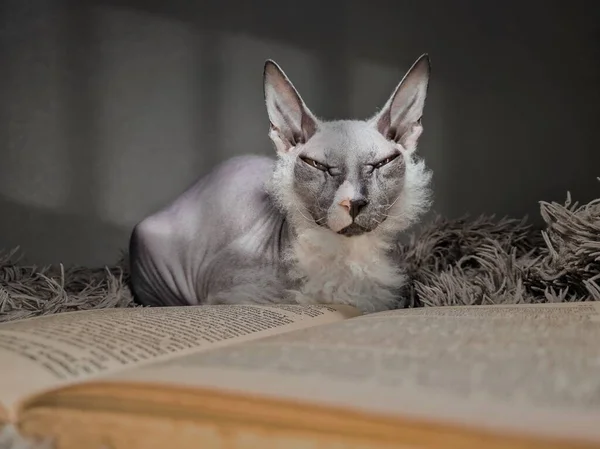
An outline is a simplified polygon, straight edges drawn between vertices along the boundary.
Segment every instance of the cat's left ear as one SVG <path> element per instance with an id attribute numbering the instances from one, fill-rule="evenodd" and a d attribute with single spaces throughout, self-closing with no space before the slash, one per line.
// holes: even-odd
<path id="1" fill-rule="evenodd" d="M 375 115 L 370 121 L 384 137 L 401 145 L 406 151 L 411 152 L 415 150 L 420 136 L 423 130 L 421 122 L 427 93 L 430 73 L 430 62 L 428 54 L 423 54 L 408 71 L 380 112 Z"/>
<path id="2" fill-rule="evenodd" d="M 317 129 L 318 121 L 308 108 L 291 82 L 280 67 L 273 60 L 266 60 L 263 77 L 265 102 L 270 123 L 269 136 L 279 152 L 286 152 L 299 144 L 305 143 L 313 136 Z"/>

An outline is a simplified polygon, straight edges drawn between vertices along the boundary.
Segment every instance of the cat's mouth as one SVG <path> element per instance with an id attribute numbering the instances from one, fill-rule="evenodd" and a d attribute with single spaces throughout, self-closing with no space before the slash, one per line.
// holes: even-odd
<path id="1" fill-rule="evenodd" d="M 370 231 L 370 230 L 361 226 L 354 222 L 348 226 L 337 232 L 337 234 L 349 237 L 361 235 Z"/>

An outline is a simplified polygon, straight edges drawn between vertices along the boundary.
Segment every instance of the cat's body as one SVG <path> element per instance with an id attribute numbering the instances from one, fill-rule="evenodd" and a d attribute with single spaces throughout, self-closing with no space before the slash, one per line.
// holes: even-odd
<path id="1" fill-rule="evenodd" d="M 427 207 L 429 174 L 421 161 L 416 161 L 412 154 L 421 130 L 420 120 L 429 70 L 422 57 L 413 67 L 382 111 L 370 121 L 321 122 L 310 113 L 289 81 L 275 64 L 268 61 L 265 71 L 265 94 L 271 125 L 270 135 L 278 151 L 278 159 L 259 156 L 240 156 L 222 163 L 164 209 L 148 217 L 135 227 L 130 244 L 132 285 L 137 301 L 150 305 L 173 305 L 235 303 L 332 303 L 353 305 L 367 313 L 404 305 L 399 293 L 405 279 L 393 254 L 397 238 Z M 396 98 L 403 95 L 403 84 L 411 89 L 399 105 L 402 115 L 394 117 Z"/>

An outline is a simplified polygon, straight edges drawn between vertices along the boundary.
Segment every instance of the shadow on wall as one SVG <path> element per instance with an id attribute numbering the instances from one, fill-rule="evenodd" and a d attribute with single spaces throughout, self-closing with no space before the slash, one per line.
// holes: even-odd
<path id="1" fill-rule="evenodd" d="M 35 263 L 59 262 L 89 264 L 112 263 L 126 245 L 131 227 L 144 216 L 164 205 L 197 178 L 228 157 L 243 153 L 272 154 L 262 96 L 261 76 L 263 59 L 274 58 L 281 64 L 313 111 L 322 118 L 367 117 L 382 105 L 410 64 L 425 50 L 433 57 L 433 78 L 425 114 L 425 131 L 419 151 L 434 171 L 436 210 L 448 216 L 485 213 L 537 216 L 539 199 L 562 201 L 568 189 L 582 202 L 596 196 L 600 154 L 595 147 L 596 120 L 600 113 L 599 64 L 590 54 L 597 54 L 600 2 L 573 0 L 566 9 L 563 1 L 509 0 L 489 7 L 476 0 L 400 2 L 389 0 L 284 2 L 280 1 L 96 0 L 32 0 L 1 2 L 0 82 L 0 131 L 0 249 L 20 245 Z"/>
<path id="2" fill-rule="evenodd" d="M 4 2 L 0 62 L 3 69 L 1 119 L 3 145 L 0 151 L 0 250 L 9 250 L 19 245 L 27 261 L 38 264 L 85 261 L 96 265 L 116 260 L 115 248 L 122 247 L 126 230 L 102 220 L 97 212 L 98 184 L 96 174 L 97 160 L 99 155 L 97 121 L 97 92 L 94 85 L 94 76 L 99 62 L 95 44 L 95 24 L 91 9 L 83 2 L 68 0 L 59 6 L 54 2 L 32 2 L 28 5 Z"/>
<path id="3" fill-rule="evenodd" d="M 67 266 L 83 261 L 90 266 L 99 266 L 118 262 L 122 250 L 126 249 L 123 243 L 123 237 L 128 234 L 129 229 L 118 227 L 111 223 L 104 222 L 97 217 L 78 214 L 69 214 L 55 210 L 20 204 L 0 196 L 0 209 L 2 216 L 0 223 L 0 235 L 11 235 L 11 242 L 5 243 L 0 247 L 0 252 L 9 251 L 19 246 L 19 253 L 25 262 L 40 265 L 63 262 Z M 61 254 L 68 254 L 68 261 L 61 257 Z M 55 254 L 60 256 L 39 257 L 45 255 Z"/>
<path id="4" fill-rule="evenodd" d="M 600 49 L 598 37 L 600 18 L 600 3 L 580 0 L 569 3 L 530 1 L 517 4 L 512 0 L 507 2 L 506 8 L 489 8 L 484 2 L 469 2 L 472 16 L 478 19 L 461 23 L 461 33 L 452 39 L 456 46 L 464 49 L 461 56 L 457 52 L 455 73 L 445 78 L 442 115 L 447 125 L 444 129 L 444 150 L 450 152 L 449 158 L 456 158 L 449 168 L 441 167 L 442 180 L 438 180 L 445 192 L 446 212 L 456 216 L 460 209 L 455 205 L 463 203 L 464 211 L 520 217 L 526 215 L 536 224 L 542 223 L 539 211 L 539 201 L 564 201 L 569 190 L 574 200 L 584 203 L 600 196 L 600 185 L 596 179 L 600 174 L 600 153 L 594 124 L 600 116 L 600 65 L 594 56 Z M 477 40 L 482 43 L 477 53 L 469 43 Z"/>

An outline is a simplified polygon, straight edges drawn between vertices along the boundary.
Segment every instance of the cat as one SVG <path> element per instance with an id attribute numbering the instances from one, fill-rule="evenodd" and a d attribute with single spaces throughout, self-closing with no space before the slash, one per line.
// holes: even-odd
<path id="1" fill-rule="evenodd" d="M 380 111 L 367 120 L 343 120 L 327 121 L 317 118 L 306 105 L 290 80 L 276 62 L 267 59 L 263 73 L 264 97 L 270 126 L 268 134 L 274 146 L 276 158 L 252 155 L 234 157 L 220 164 L 166 207 L 142 220 L 134 227 L 129 244 L 132 292 L 137 302 L 152 306 L 247 303 L 348 304 L 368 313 L 407 306 L 400 293 L 406 280 L 394 252 L 399 235 L 418 220 L 431 204 L 430 185 L 432 173 L 414 153 L 423 130 L 422 119 L 431 70 L 429 56 L 425 53 L 413 64 Z"/>

